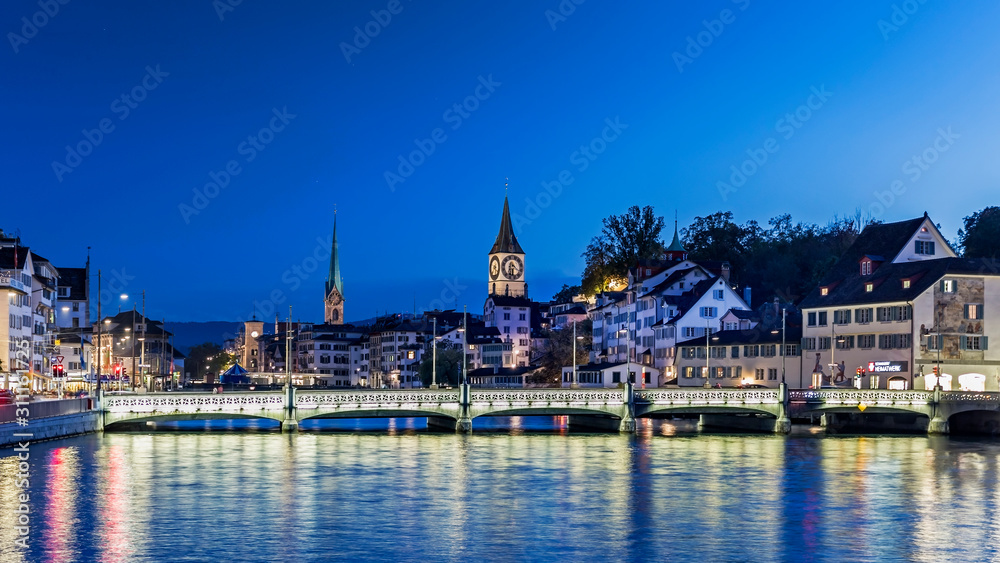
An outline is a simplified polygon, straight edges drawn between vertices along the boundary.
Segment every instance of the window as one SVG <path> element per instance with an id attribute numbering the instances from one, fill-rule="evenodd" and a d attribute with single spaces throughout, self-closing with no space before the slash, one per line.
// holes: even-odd
<path id="1" fill-rule="evenodd" d="M 766 357 L 774 357 L 776 354 L 776 345 L 772 344 L 768 345 L 760 345 L 761 356 Z"/>
<path id="2" fill-rule="evenodd" d="M 869 282 L 865 283 L 865 291 L 868 292 L 872 292 L 874 288 L 874 283 L 872 282 Z"/>
<path id="3" fill-rule="evenodd" d="M 906 333 L 901 334 L 885 334 L 879 335 L 879 349 L 905 349 L 910 347 L 911 343 L 911 335 Z"/>
<path id="4" fill-rule="evenodd" d="M 504 332 L 505 334 L 509 334 L 510 332 L 510 328 L 509 326 L 505 326 L 504 328 Z"/>
<path id="5" fill-rule="evenodd" d="M 818 337 L 818 344 L 817 349 L 822 350 L 826 350 L 830 349 L 831 337 Z"/>
<path id="6" fill-rule="evenodd" d="M 851 309 L 845 309 L 843 310 L 834 310 L 834 323 L 842 325 L 851 323 Z"/>
<path id="7" fill-rule="evenodd" d="M 983 304 L 964 304 L 964 318 L 972 320 L 982 320 L 983 316 Z"/>
<path id="8" fill-rule="evenodd" d="M 777 368 L 768 368 L 768 380 L 772 380 L 772 381 L 777 379 L 777 372 L 778 372 Z"/>
<path id="9" fill-rule="evenodd" d="M 909 289 L 911 286 L 911 280 L 907 279 L 903 279 L 905 280 L 902 280 L 902 288 L 905 289 Z"/>
<path id="10" fill-rule="evenodd" d="M 876 320 L 881 322 L 900 321 L 906 321 L 910 320 L 911 312 L 911 308 L 908 306 L 894 306 L 880 307 L 876 308 Z"/>
<path id="11" fill-rule="evenodd" d="M 822 311 L 818 313 L 818 325 L 821 326 L 827 326 L 827 312 L 823 311 Z"/>
<path id="12" fill-rule="evenodd" d="M 526 320 L 526 314 L 524 313 L 520 313 L 519 316 L 519 320 L 523 321 Z"/>
<path id="13" fill-rule="evenodd" d="M 798 345 L 794 344 L 785 344 L 784 355 L 787 356 L 799 356 Z"/>
<path id="14" fill-rule="evenodd" d="M 68 297 L 70 293 L 70 288 L 66 287 L 59 287 L 58 290 L 58 296 L 61 297 Z"/>
<path id="15" fill-rule="evenodd" d="M 759 380 L 763 380 L 764 378 L 764 369 L 762 368 L 757 368 L 755 371 L 755 379 Z"/>
<path id="16" fill-rule="evenodd" d="M 75 312 L 79 312 L 80 307 L 80 303 L 78 302 L 73 302 L 72 307 L 72 311 Z"/>
<path id="17" fill-rule="evenodd" d="M 716 316 L 717 308 L 715 307 L 701 307 L 701 317 L 706 318 L 713 318 Z"/>
<path id="18" fill-rule="evenodd" d="M 808 326 L 816 326 L 817 318 L 816 312 L 809 312 L 807 315 L 807 322 Z"/>
<path id="19" fill-rule="evenodd" d="M 739 346 L 732 346 L 731 349 L 731 358 L 736 359 L 740 358 L 739 357 Z"/>
<path id="20" fill-rule="evenodd" d="M 743 350 L 745 358 L 750 358 L 757 357 L 760 352 L 760 345 L 745 345 Z"/>
<path id="21" fill-rule="evenodd" d="M 868 275 L 872 273 L 872 263 L 870 260 L 866 260 L 861 263 L 861 275 Z"/>
<path id="22" fill-rule="evenodd" d="M 738 324 L 735 322 L 726 322 L 725 325 L 725 330 L 735 330 L 738 328 Z"/>
<path id="23" fill-rule="evenodd" d="M 829 292 L 829 288 L 827 287 L 822 287 L 820 290 L 821 297 L 822 296 L 827 296 Z"/>
<path id="24" fill-rule="evenodd" d="M 724 290 L 719 289 L 721 290 L 713 290 L 713 295 L 714 299 L 719 300 L 723 300 L 724 298 Z"/>
<path id="25" fill-rule="evenodd" d="M 944 293 L 953 293 L 957 292 L 957 280 L 949 279 L 940 281 L 940 291 Z"/>
<path id="26" fill-rule="evenodd" d="M 987 350 L 987 336 L 968 336 L 964 335 L 960 337 L 960 348 L 963 350 Z"/>
<path id="27" fill-rule="evenodd" d="M 612 383 L 621 383 L 621 372 L 619 371 L 616 371 L 612 372 Z M 692 368 L 688 367 L 690 368 L 686 368 L 686 370 L 691 370 Z M 687 377 L 691 377 L 689 374 Z"/>
<path id="28" fill-rule="evenodd" d="M 872 322 L 873 318 L 873 308 L 861 308 L 855 309 L 855 322 L 862 324 Z"/>
<path id="29" fill-rule="evenodd" d="M 864 334 L 857 336 L 857 340 L 858 348 L 866 349 L 870 349 L 875 347 L 875 334 Z"/>
<path id="30" fill-rule="evenodd" d="M 802 350 L 812 350 L 816 349 L 816 337 L 807 337 L 802 339 Z"/>
<path id="31" fill-rule="evenodd" d="M 924 255 L 934 255 L 934 241 L 919 241 L 915 241 L 915 254 Z"/>
<path id="32" fill-rule="evenodd" d="M 503 316 L 503 320 L 510 320 L 510 313 L 504 313 Z"/>
<path id="33" fill-rule="evenodd" d="M 934 334 L 930 334 L 926 336 L 926 345 L 929 350 L 941 350 L 943 347 L 943 336 L 939 334 L 935 335 Z"/>

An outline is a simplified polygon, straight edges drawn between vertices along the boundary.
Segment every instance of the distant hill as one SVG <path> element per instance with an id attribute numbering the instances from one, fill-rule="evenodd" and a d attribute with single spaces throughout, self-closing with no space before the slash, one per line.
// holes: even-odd
<path id="1" fill-rule="evenodd" d="M 174 345 L 182 352 L 186 354 L 191 347 L 207 342 L 217 343 L 221 346 L 227 338 L 234 338 L 243 323 L 226 321 L 212 321 L 210 322 L 165 322 L 165 329 L 174 335 Z"/>

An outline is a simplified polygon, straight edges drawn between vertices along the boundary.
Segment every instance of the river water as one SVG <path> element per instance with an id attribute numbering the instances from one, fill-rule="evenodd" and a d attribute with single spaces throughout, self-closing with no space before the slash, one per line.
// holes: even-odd
<path id="1" fill-rule="evenodd" d="M 513 419 L 494 429 L 477 427 L 473 435 L 426 432 L 420 420 L 395 419 L 374 430 L 364 422 L 337 432 L 315 431 L 294 435 L 213 429 L 101 434 L 30 444 L 28 488 L 17 488 L 18 461 L 13 449 L 0 450 L 0 549 L 3 561 L 167 562 L 172 561 L 671 561 L 1000 561 L 1000 441 L 918 436 L 823 436 L 798 427 L 791 436 L 698 434 L 678 423 L 645 420 L 636 435 L 568 433 L 561 419 Z M 18 535 L 18 511 L 24 493 L 30 510 L 27 536 Z"/>

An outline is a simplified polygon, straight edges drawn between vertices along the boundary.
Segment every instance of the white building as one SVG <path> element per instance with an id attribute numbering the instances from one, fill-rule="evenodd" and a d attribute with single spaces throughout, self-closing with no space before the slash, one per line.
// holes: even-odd
<path id="1" fill-rule="evenodd" d="M 996 391 L 1000 388 L 1000 352 L 989 347 L 990 336 L 999 336 L 1000 325 L 993 320 L 1000 317 L 1000 264 L 992 260 L 959 258 L 926 214 L 913 220 L 868 226 L 830 272 L 802 302 L 805 323 L 802 345 L 809 373 L 816 373 L 813 383 L 846 384 L 861 368 L 865 373 L 861 380 L 862 387 L 932 389 L 936 380 L 933 370 L 939 366 L 943 388 Z"/>

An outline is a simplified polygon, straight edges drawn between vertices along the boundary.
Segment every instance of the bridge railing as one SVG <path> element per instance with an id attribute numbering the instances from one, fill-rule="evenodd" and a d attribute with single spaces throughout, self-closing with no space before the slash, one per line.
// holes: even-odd
<path id="1" fill-rule="evenodd" d="M 933 391 L 868 389 L 797 389 L 789 391 L 789 401 L 795 403 L 824 403 L 833 405 L 842 404 L 896 404 L 900 403 L 913 404 L 926 404 L 933 401 Z"/>
<path id="2" fill-rule="evenodd" d="M 408 390 L 358 390 L 302 391 L 296 393 L 296 408 L 317 408 L 321 406 L 338 406 L 376 404 L 388 404 L 459 403 L 459 394 L 457 390 L 435 390 L 431 389 L 417 390 Z"/>
<path id="3" fill-rule="evenodd" d="M 271 410 L 284 408 L 284 397 L 282 393 L 272 392 L 249 392 L 247 393 L 231 393 L 213 394 L 175 393 L 109 396 L 103 398 L 102 408 L 109 412 L 122 412 L 187 411 L 236 409 L 245 410 Z"/>
<path id="4" fill-rule="evenodd" d="M 634 392 L 635 400 L 656 404 L 730 404 L 734 403 L 751 404 L 771 404 L 780 402 L 779 389 L 705 389 L 701 388 L 681 389 L 661 389 L 651 390 L 638 390 Z"/>
<path id="5" fill-rule="evenodd" d="M 624 404 L 625 400 L 624 390 L 620 389 L 481 389 L 473 388 L 470 392 L 470 402 L 475 403 L 493 403 L 497 402 L 518 403 L 534 403 L 538 402 L 559 403 L 584 403 Z"/>

